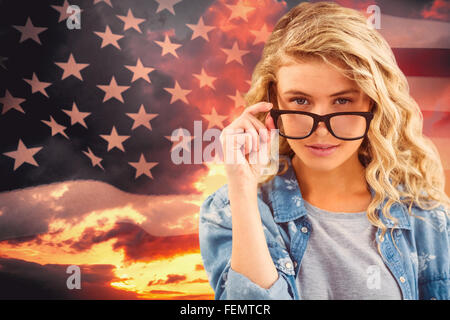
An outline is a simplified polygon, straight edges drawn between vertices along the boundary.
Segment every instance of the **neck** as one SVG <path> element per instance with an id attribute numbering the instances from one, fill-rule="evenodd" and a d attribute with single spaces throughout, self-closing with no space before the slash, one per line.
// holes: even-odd
<path id="1" fill-rule="evenodd" d="M 337 201 L 348 198 L 354 195 L 370 195 L 370 191 L 367 188 L 367 183 L 365 177 L 365 169 L 359 161 L 357 155 L 350 158 L 340 166 L 330 171 L 317 170 L 306 167 L 304 163 L 295 154 L 292 159 L 292 163 L 303 198 L 314 203 L 321 202 L 325 195 L 328 200 L 334 199 Z"/>

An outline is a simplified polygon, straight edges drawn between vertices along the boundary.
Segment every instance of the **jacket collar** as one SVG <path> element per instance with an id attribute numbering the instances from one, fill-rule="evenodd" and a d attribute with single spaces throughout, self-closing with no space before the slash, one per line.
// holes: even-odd
<path id="1" fill-rule="evenodd" d="M 292 165 L 291 158 L 286 155 L 280 155 L 280 158 L 286 158 L 288 165 L 287 171 L 284 174 L 275 176 L 266 186 L 268 189 L 268 196 L 272 206 L 275 222 L 279 223 L 283 223 L 301 218 L 307 214 L 300 188 Z M 397 228 L 411 229 L 411 226 L 406 207 L 399 203 L 394 203 L 390 209 L 390 215 L 398 220 Z M 381 212 L 388 199 L 386 199 L 376 208 L 376 212 L 385 226 L 391 229 L 394 225 L 394 221 L 385 217 Z M 373 198 L 375 193 L 372 187 L 369 185 L 370 191 Z M 284 164 L 280 160 L 279 170 L 283 169 Z"/>

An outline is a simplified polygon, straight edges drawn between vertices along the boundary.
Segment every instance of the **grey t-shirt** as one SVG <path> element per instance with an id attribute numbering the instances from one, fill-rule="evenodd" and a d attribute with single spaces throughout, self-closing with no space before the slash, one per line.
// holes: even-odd
<path id="1" fill-rule="evenodd" d="M 322 210 L 305 201 L 304 202 L 312 228 L 305 253 L 301 261 L 300 269 L 296 280 L 298 285 L 300 298 L 307 300 L 349 300 L 396 300 L 403 298 L 398 284 L 378 252 L 375 237 L 376 228 L 369 221 L 366 216 L 366 212 L 348 213 L 339 213 Z"/>

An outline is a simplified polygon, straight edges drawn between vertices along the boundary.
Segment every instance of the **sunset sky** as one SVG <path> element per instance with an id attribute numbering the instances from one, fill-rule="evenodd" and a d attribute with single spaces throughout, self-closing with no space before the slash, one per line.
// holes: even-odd
<path id="1" fill-rule="evenodd" d="M 0 242 L 0 270 L 32 278 L 39 282 L 51 277 L 51 284 L 68 277 L 65 272 L 68 265 L 80 265 L 82 276 L 82 290 L 78 292 L 66 292 L 64 279 L 59 286 L 65 297 L 102 298 L 106 295 L 115 298 L 174 299 L 211 299 L 213 293 L 203 268 L 198 245 L 198 219 L 199 207 L 203 199 L 226 181 L 221 166 L 212 166 L 208 174 L 199 181 L 199 193 L 191 195 L 165 196 L 151 196 L 128 194 L 103 182 L 89 181 L 74 181 L 49 185 L 0 194 L 1 211 L 0 216 L 7 215 L 15 219 L 1 224 L 0 231 L 4 240 Z M 24 237 L 15 237 L 19 233 Z"/>
<path id="2" fill-rule="evenodd" d="M 0 289 L 0 298 L 29 297 L 79 299 L 214 299 L 214 292 L 208 282 L 200 254 L 198 238 L 199 208 L 206 197 L 227 182 L 223 165 L 210 162 L 199 165 L 176 168 L 173 164 L 160 163 L 150 170 L 154 180 L 143 176 L 136 180 L 137 186 L 143 178 L 153 183 L 150 194 L 131 193 L 99 180 L 70 180 L 10 191 L 0 193 L 0 285 L 6 289 Z M 227 116 L 221 123 L 226 126 L 241 113 L 244 107 L 242 97 L 249 88 L 252 71 L 260 56 L 266 38 L 276 22 L 290 7 L 288 3 L 268 0 L 217 0 L 202 14 L 204 24 L 216 27 L 207 33 L 208 37 L 198 36 L 177 52 L 185 60 L 160 55 L 162 50 L 140 44 L 141 39 L 130 37 L 125 53 L 142 57 L 142 61 L 155 61 L 154 65 L 179 79 L 181 88 L 192 88 L 187 97 L 189 104 L 182 113 L 177 113 L 167 122 L 158 124 L 158 116 L 151 122 L 156 130 L 164 126 L 174 129 L 187 121 L 192 124 L 188 129 L 193 134 L 193 120 L 211 121 L 201 115 L 212 115 L 212 106 L 220 116 Z M 381 33 L 393 48 L 433 48 L 450 49 L 449 5 L 437 0 L 428 2 L 427 6 L 417 5 L 403 16 L 384 13 L 381 3 Z M 446 193 L 450 194 L 450 83 L 448 76 L 437 77 L 409 74 L 405 71 L 412 95 L 421 108 L 424 116 L 424 133 L 432 139 L 440 153 L 446 176 Z M 178 43 L 193 36 L 193 30 L 186 26 L 183 33 L 175 29 L 147 33 L 146 42 L 163 41 L 166 34 L 174 41 Z M 82 290 L 68 290 L 66 286 L 68 265 L 77 265 L 81 268 Z M 190 65 L 185 62 L 191 56 L 205 64 L 208 75 L 218 78 L 214 87 L 199 85 L 199 64 Z M 342 0 L 337 2 L 350 7 L 363 10 L 377 1 Z M 240 61 L 230 53 L 223 52 L 223 48 L 231 49 L 235 41 L 241 50 L 249 50 Z M 99 1 L 94 5 L 109 10 L 108 1 Z M 164 16 L 177 16 L 177 5 L 172 13 L 167 7 Z M 250 8 L 238 7 L 232 9 L 225 4 L 241 3 Z M 173 142 L 161 139 L 156 142 L 167 147 Z M 154 89 L 143 86 L 138 89 L 145 93 Z M 112 0 L 112 7 L 120 7 L 119 2 Z M 54 1 L 55 6 L 62 6 L 64 1 Z M 54 9 L 54 19 L 59 17 L 58 11 Z M 208 49 L 202 49 L 203 43 L 209 43 Z M 184 25 L 198 22 L 182 21 Z M 146 17 L 134 11 L 136 17 Z M 169 101 L 169 91 L 164 102 Z"/>

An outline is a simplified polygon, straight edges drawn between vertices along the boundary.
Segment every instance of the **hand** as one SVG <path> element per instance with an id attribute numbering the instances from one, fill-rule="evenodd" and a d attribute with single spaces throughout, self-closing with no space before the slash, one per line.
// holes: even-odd
<path id="1" fill-rule="evenodd" d="M 220 136 L 223 153 L 223 157 L 225 168 L 229 183 L 243 186 L 256 187 L 261 173 L 261 169 L 267 164 L 269 160 L 271 140 L 270 133 L 275 127 L 272 117 L 268 114 L 264 124 L 254 116 L 255 114 L 269 111 L 273 105 L 267 102 L 260 102 L 246 108 L 242 114 L 230 124 L 224 128 Z"/>

